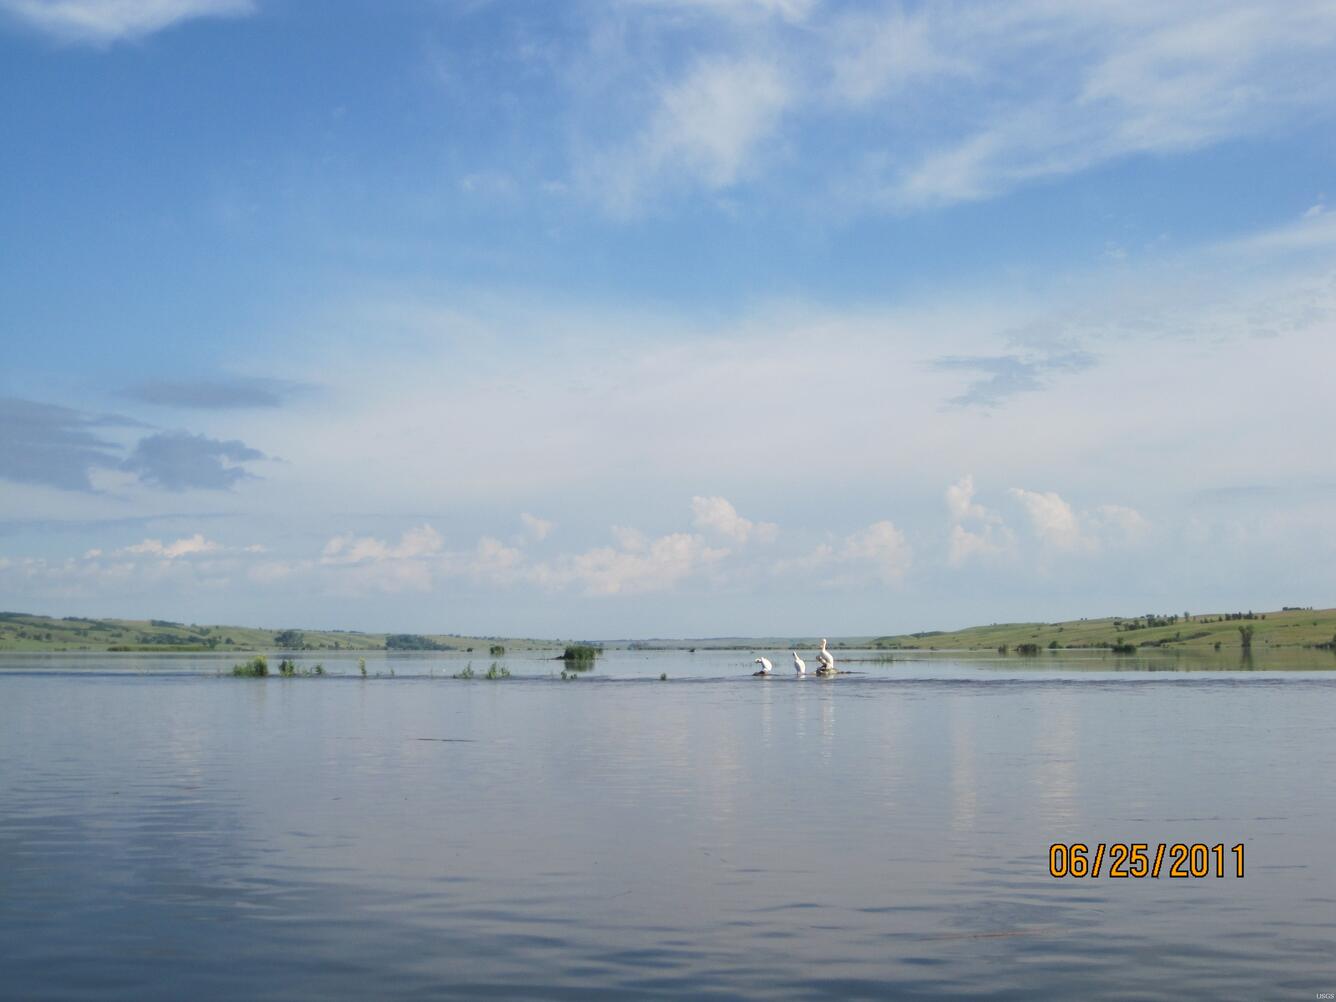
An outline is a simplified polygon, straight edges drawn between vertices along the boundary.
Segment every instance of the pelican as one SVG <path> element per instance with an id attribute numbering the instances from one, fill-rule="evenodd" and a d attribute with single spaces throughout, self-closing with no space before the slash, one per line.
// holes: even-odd
<path id="1" fill-rule="evenodd" d="M 760 670 L 753 673 L 754 676 L 767 676 L 771 674 L 773 667 L 772 662 L 768 659 L 764 657 L 760 657 L 755 659 L 754 663 L 760 664 L 762 666 Z"/>
<path id="2" fill-rule="evenodd" d="M 800 656 L 795 651 L 791 651 L 794 663 L 795 672 L 800 676 L 805 675 L 806 664 Z"/>
<path id="3" fill-rule="evenodd" d="M 816 673 L 824 675 L 836 674 L 834 656 L 827 650 L 827 641 L 824 637 L 821 641 L 821 648 L 818 654 L 818 659 L 821 664 Z"/>

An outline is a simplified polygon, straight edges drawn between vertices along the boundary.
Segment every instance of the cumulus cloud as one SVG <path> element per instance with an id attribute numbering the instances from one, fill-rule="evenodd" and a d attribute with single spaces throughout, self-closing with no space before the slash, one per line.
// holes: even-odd
<path id="1" fill-rule="evenodd" d="M 974 501 L 975 487 L 973 476 L 968 474 L 946 489 L 945 498 L 950 520 L 950 533 L 948 553 L 948 563 L 955 568 L 961 566 L 974 557 L 994 556 L 1008 550 L 1014 545 L 1014 536 L 997 513 Z"/>
<path id="2" fill-rule="evenodd" d="M 775 565 L 776 574 L 785 576 L 795 573 L 812 576 L 817 585 L 825 587 L 847 586 L 871 578 L 886 584 L 901 584 L 912 563 L 912 549 L 903 532 L 888 520 L 881 520 L 836 542 L 821 544 L 805 555 L 794 559 L 778 561 Z"/>
<path id="3" fill-rule="evenodd" d="M 484 535 L 471 549 L 447 550 L 442 537 L 434 528 L 425 524 L 404 532 L 397 543 L 369 536 L 342 535 L 328 540 L 319 559 L 323 567 L 357 572 L 339 579 L 346 588 L 360 587 L 381 590 L 428 590 L 436 579 L 461 577 L 492 585 L 528 584 L 552 591 L 576 590 L 592 596 L 639 594 L 671 589 L 690 575 L 723 559 L 731 551 L 710 545 L 700 534 L 674 533 L 653 539 L 627 528 L 614 528 L 615 546 L 601 546 L 540 561 L 532 560 L 523 549 Z"/>
<path id="4" fill-rule="evenodd" d="M 216 552 L 222 549 L 221 545 L 205 538 L 202 534 L 197 533 L 192 536 L 182 538 L 167 544 L 158 539 L 146 539 L 140 543 L 125 547 L 120 553 L 128 555 L 139 555 L 154 556 L 169 560 L 201 554 Z M 99 555 L 101 551 L 91 551 Z"/>
<path id="5" fill-rule="evenodd" d="M 1021 504 L 1029 518 L 1033 532 L 1046 548 L 1063 553 L 1093 553 L 1109 546 L 1136 544 L 1144 539 L 1150 529 L 1149 522 L 1137 511 L 1127 506 L 1104 504 L 1088 512 L 1079 513 L 1056 492 L 1038 492 L 1012 487 L 1008 493 Z"/>
<path id="6" fill-rule="evenodd" d="M 266 458 L 263 453 L 237 440 L 223 441 L 184 432 L 165 432 L 142 438 L 129 457 L 121 464 L 121 468 L 136 473 L 145 483 L 173 491 L 194 489 L 213 490 L 227 490 L 240 481 L 255 478 L 242 463 Z"/>
<path id="7" fill-rule="evenodd" d="M 320 561 L 325 564 L 357 564 L 393 560 L 410 560 L 439 554 L 443 547 L 443 537 L 432 527 L 425 523 L 401 533 L 399 541 L 395 544 L 370 536 L 358 537 L 350 533 L 332 538 L 324 545 Z"/>
<path id="8" fill-rule="evenodd" d="M 99 45 L 143 37 L 188 20 L 204 17 L 235 17 L 250 14 L 256 9 L 253 0 L 0 0 L 0 12 L 62 41 Z"/>
<path id="9" fill-rule="evenodd" d="M 551 533 L 556 524 L 551 521 L 525 512 L 520 514 L 520 520 L 526 534 L 536 541 L 542 541 Z"/>
<path id="10" fill-rule="evenodd" d="M 39 557 L 0 560 L 0 591 L 53 599 L 114 598 L 165 592 L 177 598 L 198 587 L 216 591 L 227 588 L 239 572 L 246 571 L 255 579 L 252 548 L 231 548 L 197 533 L 170 541 L 153 538 L 113 550 L 96 547 L 86 550 L 81 556 L 62 559 Z"/>
<path id="11" fill-rule="evenodd" d="M 674 533 L 651 540 L 635 539 L 635 547 L 599 547 L 553 562 L 535 566 L 528 577 L 535 582 L 548 588 L 562 588 L 575 585 L 587 594 L 597 596 L 630 595 L 669 590 L 700 569 L 713 565 L 728 555 L 728 549 L 711 547 L 699 534 Z"/>
<path id="12" fill-rule="evenodd" d="M 716 496 L 709 497 L 695 496 L 691 501 L 693 516 L 693 526 L 714 532 L 743 545 L 752 537 L 761 542 L 772 542 L 777 535 L 778 527 L 775 523 L 756 523 L 740 515 L 732 504 L 724 498 Z"/>

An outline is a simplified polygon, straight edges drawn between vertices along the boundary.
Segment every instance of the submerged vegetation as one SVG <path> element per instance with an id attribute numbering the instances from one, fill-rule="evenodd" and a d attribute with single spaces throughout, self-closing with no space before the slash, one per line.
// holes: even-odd
<path id="1" fill-rule="evenodd" d="M 486 673 L 480 677 L 489 680 L 497 680 L 511 677 L 510 671 L 505 667 L 494 661 L 489 667 Z M 470 661 L 462 670 L 454 674 L 452 678 L 465 680 L 477 677 Z"/>
<path id="2" fill-rule="evenodd" d="M 268 659 L 263 655 L 257 655 L 244 662 L 235 664 L 231 670 L 231 675 L 235 677 L 260 678 L 270 675 Z M 290 658 L 283 658 L 278 665 L 278 674 L 284 678 L 325 676 L 324 663 L 318 663 L 310 667 L 302 667 Z"/>
<path id="3" fill-rule="evenodd" d="M 323 664 L 319 663 L 309 668 L 301 668 L 291 659 L 285 658 L 280 661 L 279 668 L 279 674 L 284 677 L 309 676 L 321 676 L 325 674 Z"/>

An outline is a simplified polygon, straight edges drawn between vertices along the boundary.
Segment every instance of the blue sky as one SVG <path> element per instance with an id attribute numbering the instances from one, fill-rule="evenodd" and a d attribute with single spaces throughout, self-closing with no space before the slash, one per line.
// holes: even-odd
<path id="1" fill-rule="evenodd" d="M 868 633 L 1113 613 L 1336 604 L 1336 474 L 1330 454 L 1335 323 L 1336 11 L 1329 3 L 847 4 L 802 0 L 607 0 L 601 3 L 408 2 L 299 4 L 290 0 L 0 0 L 0 333 L 0 607 L 59 614 L 560 636 Z"/>

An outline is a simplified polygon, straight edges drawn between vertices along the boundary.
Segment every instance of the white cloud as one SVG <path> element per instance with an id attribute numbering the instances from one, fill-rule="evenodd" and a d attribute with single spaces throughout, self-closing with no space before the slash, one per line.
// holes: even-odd
<path id="1" fill-rule="evenodd" d="M 783 73 L 774 61 L 757 56 L 739 59 L 715 58 L 702 60 L 677 81 L 661 89 L 650 122 L 628 146 L 604 159 L 595 170 L 595 183 L 600 198 L 616 213 L 633 214 L 640 210 L 647 192 L 657 185 L 675 186 L 681 179 L 710 191 L 725 189 L 756 172 L 756 149 L 772 134 L 792 96 Z"/>
<path id="2" fill-rule="evenodd" d="M 832 89 L 839 100 L 855 105 L 864 105 L 923 80 L 941 76 L 971 76 L 975 71 L 964 54 L 953 54 L 940 47 L 935 37 L 931 9 L 912 13 L 897 7 L 885 12 L 860 12 L 836 21 L 828 34 L 832 53 Z"/>
<path id="3" fill-rule="evenodd" d="M 1140 512 L 1127 506 L 1108 504 L 1098 506 L 1092 511 L 1080 514 L 1056 492 L 1037 492 L 1013 487 L 1008 493 L 1022 505 L 1029 517 L 1033 531 L 1047 549 L 1068 553 L 1093 553 L 1108 547 L 1134 545 L 1143 541 L 1149 533 L 1150 523 Z"/>
<path id="4" fill-rule="evenodd" d="M 633 4 L 645 7 L 675 10 L 696 11 L 718 17 L 744 19 L 758 17 L 776 17 L 795 22 L 804 20 L 817 5 L 818 0 L 629 0 Z"/>
<path id="5" fill-rule="evenodd" d="M 520 520 L 527 535 L 536 541 L 541 541 L 547 538 L 555 526 L 555 522 L 525 512 L 520 514 Z"/>
<path id="6" fill-rule="evenodd" d="M 870 578 L 889 584 L 901 584 L 912 563 L 912 549 L 903 533 L 890 520 L 881 520 L 834 543 L 821 544 L 805 555 L 797 558 L 777 561 L 774 567 L 775 573 L 782 577 L 798 574 L 812 579 L 814 584 L 823 587 L 850 586 Z"/>
<path id="7" fill-rule="evenodd" d="M 693 513 L 693 526 L 712 531 L 729 538 L 740 544 L 744 544 L 754 536 L 758 542 L 768 543 L 774 541 L 779 527 L 773 523 L 756 523 L 740 515 L 732 504 L 724 498 L 716 496 L 710 497 L 694 496 L 691 501 Z"/>
<path id="8" fill-rule="evenodd" d="M 1267 254 L 1299 251 L 1322 250 L 1336 245 L 1336 212 L 1327 211 L 1324 204 L 1320 202 L 1309 207 L 1297 221 L 1251 234 L 1223 245 L 1223 250 Z"/>
<path id="9" fill-rule="evenodd" d="M 635 548 L 599 547 L 550 563 L 539 564 L 531 570 L 530 579 L 543 586 L 558 589 L 574 585 L 595 596 L 631 595 L 670 590 L 699 570 L 717 563 L 730 553 L 727 549 L 711 547 L 699 534 L 673 533 L 644 543 Z"/>
<path id="10" fill-rule="evenodd" d="M 145 36 L 184 21 L 202 17 L 234 17 L 250 14 L 256 9 L 254 0 L 0 0 L 0 10 L 35 28 L 62 40 L 90 44 L 106 44 Z"/>
<path id="11" fill-rule="evenodd" d="M 1055 492 L 1035 492 L 1013 487 L 1008 493 L 1023 505 L 1030 519 L 1035 533 L 1045 544 L 1059 550 L 1074 551 L 1087 548 L 1090 542 L 1083 534 L 1076 514 L 1070 505 Z"/>
<path id="12" fill-rule="evenodd" d="M 1125 544 L 1139 543 L 1147 537 L 1151 527 L 1149 522 L 1139 511 L 1126 506 L 1111 504 L 1097 506 L 1090 518 L 1096 533 L 1101 537 Z"/>
<path id="13" fill-rule="evenodd" d="M 197 533 L 192 536 L 179 539 L 166 545 L 159 539 L 145 539 L 140 543 L 129 546 L 120 551 L 121 554 L 154 556 L 169 560 L 173 560 L 182 557 L 214 552 L 222 549 L 220 544 L 206 539 L 202 534 Z M 90 555 L 101 555 L 99 550 L 90 551 Z"/>
<path id="14" fill-rule="evenodd" d="M 1014 535 L 999 515 L 974 501 L 975 488 L 973 476 L 968 474 L 946 489 L 945 495 L 950 521 L 950 532 L 948 550 L 948 563 L 955 568 L 961 566 L 972 558 L 993 556 L 1011 549 L 1014 544 Z"/>
<path id="15" fill-rule="evenodd" d="M 320 562 L 327 564 L 352 564 L 410 560 L 436 554 L 442 550 L 443 540 L 439 533 L 429 525 L 424 524 L 403 532 L 398 543 L 394 545 L 374 537 L 358 537 L 348 534 L 331 538 L 324 546 Z"/>
<path id="16" fill-rule="evenodd" d="M 927 7 L 913 19 L 895 9 L 882 21 L 892 46 L 901 50 L 896 72 L 856 74 L 853 86 L 846 80 L 861 51 L 875 47 L 875 29 L 849 45 L 836 73 L 837 89 L 860 102 L 880 93 L 887 114 L 902 115 L 934 93 L 977 105 L 976 121 L 959 115 L 955 138 L 897 134 L 897 155 L 881 163 L 882 186 L 869 176 L 863 193 L 892 208 L 917 208 L 991 197 L 1033 180 L 1080 171 L 1129 154 L 1186 152 L 1234 137 L 1266 133 L 1309 112 L 1325 113 L 1336 93 L 1336 83 L 1327 71 L 1336 37 L 1336 8 L 1317 0 L 1277 5 L 1250 0 L 1205 6 L 1140 3 L 1060 5 L 1036 0 L 963 12 L 951 7 Z M 934 76 L 916 93 L 903 95 L 903 73 Z"/>

